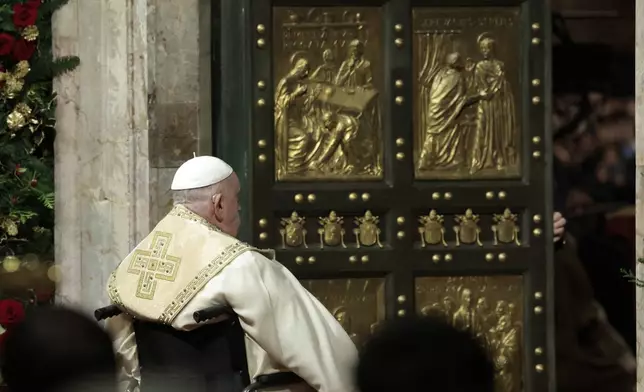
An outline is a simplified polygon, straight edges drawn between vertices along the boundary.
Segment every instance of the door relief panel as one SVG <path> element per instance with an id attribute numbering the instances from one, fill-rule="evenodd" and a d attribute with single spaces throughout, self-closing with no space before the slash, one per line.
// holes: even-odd
<path id="1" fill-rule="evenodd" d="M 417 179 L 448 179 L 515 178 L 520 174 L 520 114 L 519 85 L 520 79 L 519 8 L 432 8 L 413 9 L 415 97 L 415 171 Z"/>
<path id="2" fill-rule="evenodd" d="M 371 334 L 385 317 L 385 278 L 368 278 L 366 279 L 355 279 L 303 280 L 302 284 L 325 306 L 344 328 L 356 345 L 360 346 Z"/>
<path id="3" fill-rule="evenodd" d="M 273 60 L 274 78 L 275 176 L 278 181 L 338 181 L 377 180 L 383 178 L 381 93 L 382 89 L 381 18 L 380 9 L 375 7 L 332 7 L 320 8 L 298 7 L 274 7 L 274 45 Z"/>
<path id="4" fill-rule="evenodd" d="M 493 359 L 496 372 L 497 392 L 513 392 L 522 390 L 522 365 L 521 361 L 523 342 L 523 280 L 521 276 L 452 276 L 450 277 L 424 277 L 416 278 L 416 309 L 419 314 L 441 317 L 458 329 L 471 331 L 486 348 Z"/>

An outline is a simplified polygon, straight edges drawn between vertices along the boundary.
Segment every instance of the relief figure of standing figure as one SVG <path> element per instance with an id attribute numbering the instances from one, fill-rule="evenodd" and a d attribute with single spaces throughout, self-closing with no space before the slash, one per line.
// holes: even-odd
<path id="1" fill-rule="evenodd" d="M 311 76 L 311 80 L 318 82 L 327 84 L 331 85 L 334 84 L 337 71 L 334 63 L 335 59 L 332 49 L 324 49 L 322 56 L 323 60 L 323 64 L 317 67 Z"/>
<path id="2" fill-rule="evenodd" d="M 308 92 L 307 78 L 309 73 L 309 62 L 304 58 L 294 59 L 292 69 L 278 83 L 275 93 L 275 113 L 276 150 L 278 178 L 290 174 L 296 174 L 306 169 L 308 161 L 308 147 L 315 122 L 311 114 L 312 97 Z"/>
<path id="3" fill-rule="evenodd" d="M 467 95 L 467 81 L 464 72 L 464 64 L 459 53 L 454 52 L 448 54 L 445 60 L 446 64 L 438 71 L 425 88 L 427 92 L 426 122 L 425 137 L 418 164 L 418 170 L 424 170 L 442 167 L 446 168 L 458 165 L 463 162 L 462 157 L 464 150 L 463 142 L 465 141 L 466 131 L 460 123 L 461 114 L 464 108 L 472 102 Z"/>
<path id="4" fill-rule="evenodd" d="M 349 44 L 348 54 L 347 59 L 343 61 L 338 72 L 334 83 L 339 86 L 350 88 L 362 87 L 363 88 L 371 88 L 373 81 L 370 61 L 364 58 L 364 44 L 360 40 L 354 39 Z"/>
<path id="5" fill-rule="evenodd" d="M 453 320 L 452 325 L 456 328 L 463 331 L 471 331 L 473 324 L 473 319 L 474 313 L 472 307 L 472 294 L 471 289 L 463 288 L 460 293 L 460 305 L 456 312 L 453 315 Z"/>
<path id="6" fill-rule="evenodd" d="M 349 152 L 354 166 L 359 173 L 371 176 L 377 176 L 382 175 L 380 143 L 381 120 L 378 93 L 374 85 L 371 62 L 365 56 L 365 43 L 357 38 L 349 42 L 346 60 L 342 62 L 335 78 L 335 84 L 350 96 L 357 93 L 360 89 L 364 93 L 374 93 L 374 98 L 362 108 L 360 113 L 350 113 L 359 123 L 354 141 L 349 144 Z"/>
<path id="7" fill-rule="evenodd" d="M 497 325 L 490 331 L 493 336 L 492 343 L 494 350 L 494 360 L 497 373 L 496 382 L 499 391 L 506 391 L 510 392 L 515 391 L 515 378 L 514 371 L 518 357 L 519 338 L 517 332 L 512 326 L 511 321 L 506 314 L 498 320 Z"/>
<path id="8" fill-rule="evenodd" d="M 477 107 L 476 122 L 472 147 L 472 155 L 470 165 L 470 173 L 473 174 L 483 169 L 494 168 L 501 170 L 516 164 L 517 158 L 516 145 L 517 124 L 514 97 L 509 83 L 506 77 L 504 63 L 495 57 L 495 48 L 496 40 L 488 33 L 483 33 L 478 38 L 478 46 L 483 59 L 475 64 L 473 84 L 479 99 Z"/>

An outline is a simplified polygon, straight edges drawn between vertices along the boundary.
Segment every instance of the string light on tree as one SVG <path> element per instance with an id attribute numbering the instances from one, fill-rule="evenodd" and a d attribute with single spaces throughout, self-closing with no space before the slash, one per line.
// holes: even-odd
<path id="1" fill-rule="evenodd" d="M 10 255 L 5 257 L 2 264 L 3 268 L 6 272 L 12 273 L 18 271 L 20 268 L 21 261 L 18 257 L 13 255 Z"/>

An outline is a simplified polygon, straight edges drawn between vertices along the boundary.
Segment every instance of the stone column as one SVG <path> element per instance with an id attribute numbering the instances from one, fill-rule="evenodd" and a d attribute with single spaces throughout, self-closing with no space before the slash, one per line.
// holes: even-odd
<path id="1" fill-rule="evenodd" d="M 57 289 L 57 300 L 61 303 L 75 305 L 87 310 L 106 305 L 105 285 L 109 274 L 128 252 L 147 234 L 149 227 L 149 189 L 147 67 L 147 0 L 72 0 L 56 14 L 53 26 L 54 55 L 78 55 L 82 61 L 79 69 L 57 80 L 55 88 L 59 95 L 57 113 L 57 136 L 55 148 L 56 214 L 55 230 L 56 260 L 62 276 Z"/>
<path id="2" fill-rule="evenodd" d="M 210 36 L 211 0 L 147 0 L 148 14 L 147 24 L 148 36 L 148 75 L 150 160 L 150 223 L 152 227 L 171 209 L 172 203 L 169 188 L 176 169 L 185 161 L 193 157 L 193 153 L 206 156 L 212 152 L 211 122 L 210 75 Z"/>
<path id="3" fill-rule="evenodd" d="M 644 2 L 637 0 L 635 16 L 636 25 L 635 32 L 635 60 L 636 68 L 635 83 L 636 105 L 636 180 L 636 254 L 639 259 L 644 258 L 644 185 L 643 177 L 644 173 Z M 637 344 L 637 392 L 644 392 L 644 288 L 636 288 Z M 637 275 L 640 279 L 644 279 L 644 264 L 637 263 Z"/>

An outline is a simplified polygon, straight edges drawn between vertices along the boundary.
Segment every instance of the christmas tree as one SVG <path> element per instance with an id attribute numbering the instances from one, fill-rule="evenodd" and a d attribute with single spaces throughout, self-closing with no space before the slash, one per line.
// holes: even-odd
<path id="1" fill-rule="evenodd" d="M 52 15 L 69 0 L 1 0 L 0 5 L 0 259 L 2 263 L 0 270 L 0 292 L 0 324 L 15 324 L 16 300 L 26 304 L 47 300 L 40 295 L 35 287 L 24 286 L 24 295 L 6 291 L 11 279 L 17 280 L 19 269 L 35 271 L 44 258 L 53 256 L 54 194 L 53 171 L 53 143 L 55 136 L 55 95 L 52 85 L 53 79 L 60 74 L 73 70 L 80 62 L 76 57 L 54 58 L 52 52 Z M 2 331 L 11 325 L 2 325 Z"/>

